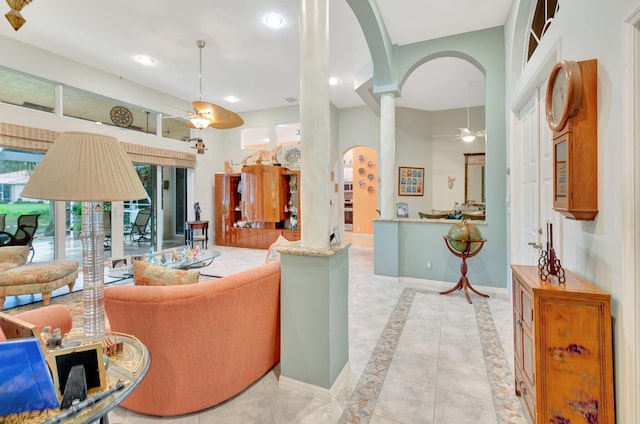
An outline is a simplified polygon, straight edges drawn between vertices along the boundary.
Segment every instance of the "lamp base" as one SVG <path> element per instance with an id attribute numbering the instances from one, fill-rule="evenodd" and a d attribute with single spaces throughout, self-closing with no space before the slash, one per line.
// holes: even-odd
<path id="1" fill-rule="evenodd" d="M 83 278 L 83 305 L 84 333 L 85 337 L 93 339 L 103 339 L 105 334 L 104 289 L 104 245 L 103 208 L 101 202 L 82 202 L 82 230 L 80 235 L 82 246 Z"/>

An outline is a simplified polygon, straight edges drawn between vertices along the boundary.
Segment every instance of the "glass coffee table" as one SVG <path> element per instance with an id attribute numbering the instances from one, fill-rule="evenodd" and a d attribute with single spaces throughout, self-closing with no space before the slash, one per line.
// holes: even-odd
<path id="1" fill-rule="evenodd" d="M 154 254 L 154 263 L 164 266 L 168 268 L 186 270 L 202 268 L 211 264 L 213 260 L 221 255 L 221 252 L 214 250 L 201 250 L 197 256 L 193 257 L 182 257 L 177 261 L 171 261 L 171 252 L 163 253 L 165 254 L 159 253 Z M 133 271 L 131 266 L 126 267 L 110 269 L 107 275 L 111 278 L 118 279 L 125 279 L 133 277 Z M 219 277 L 214 275 L 203 274 L 201 275 L 212 277 Z M 165 259 L 165 264 L 162 263 L 162 255 Z"/>
<path id="2" fill-rule="evenodd" d="M 205 267 L 211 264 L 213 260 L 221 255 L 221 252 L 213 250 L 201 250 L 196 257 L 186 258 L 178 262 L 172 262 L 168 263 L 167 267 L 177 269 L 185 269 L 185 270 Z"/>

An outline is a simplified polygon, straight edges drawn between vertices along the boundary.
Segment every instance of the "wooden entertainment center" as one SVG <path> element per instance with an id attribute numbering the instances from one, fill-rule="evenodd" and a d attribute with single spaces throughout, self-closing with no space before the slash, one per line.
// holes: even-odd
<path id="1" fill-rule="evenodd" d="M 217 245 L 257 248 L 267 248 L 281 235 L 290 241 L 300 240 L 300 200 L 299 196 L 300 174 L 299 170 L 290 170 L 279 166 L 258 164 L 244 166 L 241 173 L 216 173 L 214 182 L 215 204 L 214 226 L 215 230 L 215 241 Z"/>

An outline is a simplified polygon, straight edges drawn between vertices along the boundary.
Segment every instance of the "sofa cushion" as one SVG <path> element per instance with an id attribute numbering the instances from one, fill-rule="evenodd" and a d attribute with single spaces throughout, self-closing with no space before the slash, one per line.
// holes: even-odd
<path id="1" fill-rule="evenodd" d="M 296 246 L 300 244 L 298 241 L 290 241 L 281 235 L 279 235 L 277 239 L 269 248 L 267 252 L 265 263 L 274 262 L 280 260 L 280 254 L 277 249 L 279 247 L 292 246 Z"/>
<path id="2" fill-rule="evenodd" d="M 38 262 L 34 262 L 11 268 L 4 270 L 0 278 L 0 286 L 26 285 L 29 284 L 46 284 L 63 278 L 78 271 L 78 262 L 74 260 L 55 260 L 57 261 Z"/>
<path id="3" fill-rule="evenodd" d="M 200 272 L 192 270 L 182 270 L 167 268 L 160 265 L 142 261 L 134 260 L 133 265 L 134 285 L 159 286 L 194 284 L 199 281 Z"/>
<path id="4" fill-rule="evenodd" d="M 0 248 L 0 271 L 3 271 L 12 268 L 20 266 L 26 264 L 27 259 L 29 254 L 29 246 L 5 246 Z"/>

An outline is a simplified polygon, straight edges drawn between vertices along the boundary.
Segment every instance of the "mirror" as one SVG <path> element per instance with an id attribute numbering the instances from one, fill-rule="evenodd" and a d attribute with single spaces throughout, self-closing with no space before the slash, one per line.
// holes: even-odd
<path id="1" fill-rule="evenodd" d="M 465 205 L 483 210 L 484 210 L 485 200 L 485 153 L 465 153 Z"/>

